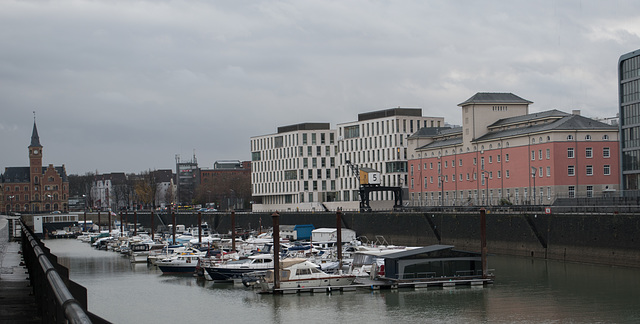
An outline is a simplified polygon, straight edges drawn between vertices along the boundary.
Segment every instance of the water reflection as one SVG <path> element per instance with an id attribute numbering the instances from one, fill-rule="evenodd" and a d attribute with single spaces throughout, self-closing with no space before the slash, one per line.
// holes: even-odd
<path id="1" fill-rule="evenodd" d="M 490 267 L 495 269 L 496 279 L 495 284 L 484 288 L 470 287 L 385 290 L 379 291 L 359 290 L 355 292 L 309 293 L 279 296 L 260 295 L 240 284 L 222 284 L 182 275 L 164 275 L 155 267 L 142 264 L 131 264 L 128 259 L 113 252 L 98 251 L 83 243 L 73 240 L 50 240 L 45 243 L 59 258 L 59 262 L 70 269 L 71 278 L 88 289 L 89 310 L 116 323 L 158 323 L 200 321 L 244 323 L 253 322 L 294 323 L 345 322 L 354 323 L 431 322 L 438 323 L 481 322 L 488 323 L 593 322 L 640 323 L 640 310 L 636 307 L 640 301 L 640 270 L 509 257 L 490 257 Z"/>

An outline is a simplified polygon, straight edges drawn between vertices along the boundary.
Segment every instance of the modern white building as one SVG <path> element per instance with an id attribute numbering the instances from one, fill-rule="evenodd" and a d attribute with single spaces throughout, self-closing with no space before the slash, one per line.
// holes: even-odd
<path id="1" fill-rule="evenodd" d="M 421 108 L 397 108 L 389 109 L 359 114 L 357 121 L 338 124 L 338 143 L 340 172 L 341 176 L 339 180 L 340 195 L 344 208 L 357 210 L 359 206 L 359 179 L 351 174 L 348 168 L 347 161 L 359 168 L 368 168 L 381 172 L 381 186 L 401 186 L 405 192 L 407 188 L 407 138 L 421 128 L 426 127 L 444 127 L 444 117 L 423 117 Z M 370 197 L 372 209 L 392 209 L 394 202 L 393 192 L 373 192 Z M 407 197 L 407 192 L 402 195 Z"/>
<path id="2" fill-rule="evenodd" d="M 254 212 L 263 211 L 328 210 L 326 203 L 337 201 L 337 185 L 338 171 L 336 159 L 336 131 L 330 129 L 329 123 L 303 123 L 294 125 L 279 127 L 277 133 L 253 137 L 251 139 L 252 162 L 251 173 L 252 195 L 255 200 L 251 207 Z"/>
<path id="3" fill-rule="evenodd" d="M 345 210 L 359 210 L 359 179 L 349 169 L 348 162 L 360 168 L 374 169 L 381 173 L 381 186 L 399 186 L 407 190 L 407 137 L 423 127 L 444 127 L 444 119 L 440 117 L 423 117 L 421 108 L 398 108 L 389 109 L 359 114 L 357 121 L 338 124 L 335 130 L 330 129 L 329 123 L 306 123 L 280 127 L 276 134 L 251 137 L 252 165 L 252 192 L 255 200 L 252 206 L 252 211 L 295 211 L 299 210 L 318 211 L 336 210 L 338 208 Z M 393 192 L 375 192 L 370 195 L 372 209 L 392 209 L 394 202 Z"/>

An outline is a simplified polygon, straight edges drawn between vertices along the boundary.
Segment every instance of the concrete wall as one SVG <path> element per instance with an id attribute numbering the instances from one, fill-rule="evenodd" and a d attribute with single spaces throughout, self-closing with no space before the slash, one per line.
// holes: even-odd
<path id="1" fill-rule="evenodd" d="M 516 213 L 493 213 L 489 211 L 486 216 L 487 242 L 489 253 L 500 254 L 625 266 L 640 267 L 640 215 L 611 214 L 607 215 L 581 215 L 575 214 L 555 215 Z M 480 252 L 480 213 L 399 213 L 385 212 L 363 213 L 344 211 L 342 217 L 342 226 L 356 231 L 357 236 L 366 238 L 370 241 L 375 241 L 377 236 L 381 236 L 391 244 L 413 246 L 421 246 L 440 243 L 454 245 L 457 249 Z M 280 213 L 280 225 L 313 224 L 315 228 L 326 227 L 336 227 L 336 213 Z M 272 224 L 272 215 L 267 213 L 236 213 L 236 226 L 246 229 L 270 228 Z M 228 233 L 231 228 L 231 218 L 229 214 L 202 214 L 202 221 L 207 222 L 212 229 L 220 233 Z M 177 214 L 175 223 L 189 226 L 197 224 L 197 214 Z M 161 224 L 160 219 L 166 224 L 171 224 L 172 220 L 170 215 L 160 214 L 155 217 L 154 226 Z M 140 213 L 137 221 L 146 227 L 150 226 L 150 215 Z M 106 217 L 101 217 L 102 222 L 106 224 Z M 134 219 L 129 214 L 129 222 Z"/>

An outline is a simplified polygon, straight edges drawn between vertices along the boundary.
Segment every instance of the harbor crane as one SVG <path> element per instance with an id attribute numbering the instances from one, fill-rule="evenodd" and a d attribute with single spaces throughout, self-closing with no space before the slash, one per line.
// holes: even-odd
<path id="1" fill-rule="evenodd" d="M 370 193 L 380 191 L 392 191 L 394 195 L 394 210 L 402 208 L 403 203 L 402 200 L 402 187 L 386 186 L 381 186 L 381 173 L 375 169 L 367 168 L 360 168 L 356 165 L 352 164 L 350 160 L 347 160 L 346 163 L 351 172 L 358 180 L 359 185 L 360 207 L 360 212 L 368 212 L 372 211 L 370 204 Z"/>

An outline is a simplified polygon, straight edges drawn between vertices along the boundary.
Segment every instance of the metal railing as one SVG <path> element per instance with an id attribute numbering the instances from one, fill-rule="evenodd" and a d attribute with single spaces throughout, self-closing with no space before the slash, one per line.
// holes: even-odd
<path id="1" fill-rule="evenodd" d="M 69 280 L 67 276 L 62 277 L 56 267 L 62 267 L 57 264 L 57 259 L 53 255 L 54 262 L 52 263 L 47 249 L 34 234 L 21 218 L 20 222 L 22 229 L 22 249 L 24 260 L 28 270 L 31 284 L 33 288 L 36 299 L 38 310 L 42 312 L 42 317 L 52 323 L 71 323 L 75 324 L 94 323 L 109 323 L 109 322 L 86 311 L 86 289 Z M 77 297 L 84 301 L 84 307 L 69 290 L 68 286 L 74 287 L 77 294 L 85 294 Z M 67 271 L 64 275 L 68 275 Z"/>

